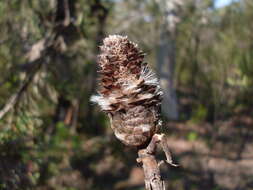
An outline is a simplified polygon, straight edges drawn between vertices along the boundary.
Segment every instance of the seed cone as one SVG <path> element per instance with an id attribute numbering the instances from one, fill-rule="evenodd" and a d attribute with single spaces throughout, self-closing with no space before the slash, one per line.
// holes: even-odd
<path id="1" fill-rule="evenodd" d="M 105 38 L 101 47 L 101 53 L 98 57 L 98 63 L 100 67 L 99 71 L 100 75 L 98 95 L 92 96 L 91 101 L 97 103 L 105 113 L 107 113 L 110 118 L 111 126 L 117 138 L 125 144 L 131 146 L 141 146 L 147 143 L 156 131 L 157 131 L 160 124 L 160 109 L 162 96 L 162 92 L 157 79 L 152 71 L 148 68 L 146 63 L 143 63 L 144 55 L 142 51 L 138 49 L 137 44 L 129 41 L 128 38 L 118 35 L 110 35 L 109 37 Z"/>

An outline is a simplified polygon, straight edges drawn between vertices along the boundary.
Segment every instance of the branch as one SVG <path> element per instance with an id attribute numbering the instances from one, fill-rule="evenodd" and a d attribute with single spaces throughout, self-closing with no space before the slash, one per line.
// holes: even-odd
<path id="1" fill-rule="evenodd" d="M 40 63 L 36 65 L 36 68 L 31 72 L 26 77 L 21 86 L 17 92 L 11 96 L 3 108 L 0 112 L 0 119 L 2 119 L 8 111 L 10 111 L 17 103 L 20 98 L 26 90 L 31 82 L 32 82 L 34 77 L 38 71 L 40 69 L 43 62 L 40 59 Z"/>
<path id="2" fill-rule="evenodd" d="M 173 166 L 177 166 L 178 165 L 172 163 L 171 155 L 167 144 L 166 139 L 164 134 L 154 134 L 152 138 L 150 144 L 144 149 L 139 150 L 138 153 L 139 158 L 137 160 L 138 163 L 142 163 L 142 165 L 144 172 L 145 180 L 145 184 L 146 190 L 165 190 L 165 183 L 161 176 L 159 167 L 162 162 L 163 164 L 163 161 L 159 162 L 157 162 L 155 156 L 157 145 L 160 144 L 166 156 L 166 162 L 171 165 Z"/>
<path id="3" fill-rule="evenodd" d="M 45 60 L 46 54 L 52 45 L 54 38 L 55 35 L 50 32 L 48 33 L 47 33 L 45 38 L 40 40 L 34 44 L 32 46 L 30 50 L 25 56 L 28 60 L 28 65 L 32 65 L 33 67 L 32 71 L 27 71 L 27 73 L 26 77 L 21 85 L 19 89 L 15 94 L 11 96 L 5 105 L 1 111 L 0 109 L 0 119 L 2 119 L 8 111 L 9 111 L 16 105 L 23 94 L 27 89 L 30 83 L 33 81 L 34 77 L 40 69 L 43 64 Z"/>

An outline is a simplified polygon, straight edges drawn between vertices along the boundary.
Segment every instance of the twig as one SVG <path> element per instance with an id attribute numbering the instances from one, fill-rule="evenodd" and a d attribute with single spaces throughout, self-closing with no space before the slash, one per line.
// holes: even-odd
<path id="1" fill-rule="evenodd" d="M 166 142 L 166 139 L 164 134 L 155 134 L 152 138 L 150 144 L 144 149 L 139 150 L 138 153 L 139 158 L 137 160 L 138 163 L 142 163 L 142 165 L 144 172 L 145 180 L 145 184 L 146 190 L 165 190 L 165 185 L 164 181 L 161 176 L 159 167 L 163 161 L 161 162 L 157 162 L 155 157 L 156 149 L 158 144 L 161 144 L 162 148 L 165 153 L 166 157 L 166 162 L 173 166 L 178 166 L 175 164 L 173 164 L 168 146 Z"/>

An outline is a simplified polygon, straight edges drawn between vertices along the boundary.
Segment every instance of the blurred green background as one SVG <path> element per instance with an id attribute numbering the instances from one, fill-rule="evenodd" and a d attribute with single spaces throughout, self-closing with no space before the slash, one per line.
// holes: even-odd
<path id="1" fill-rule="evenodd" d="M 96 93 L 97 77 L 96 57 L 99 53 L 99 47 L 102 43 L 103 38 L 110 34 L 127 35 L 131 41 L 138 43 L 140 48 L 146 53 L 146 60 L 156 73 L 159 78 L 164 91 L 163 114 L 164 125 L 162 131 L 167 134 L 169 143 L 175 162 L 181 166 L 177 169 L 166 166 L 161 167 L 162 174 L 166 181 L 168 189 L 179 190 L 253 190 L 253 120 L 252 116 L 253 94 L 253 0 L 239 0 L 227 2 L 226 6 L 222 6 L 223 0 L 61 0 L 0 0 L 0 7 L 0 190 L 34 189 L 39 190 L 104 190 L 115 189 L 144 190 L 142 169 L 136 162 L 137 150 L 126 147 L 117 141 L 112 132 L 107 118 L 97 107 L 89 102 L 90 96 Z M 164 155 L 160 152 L 159 159 L 164 159 Z"/>

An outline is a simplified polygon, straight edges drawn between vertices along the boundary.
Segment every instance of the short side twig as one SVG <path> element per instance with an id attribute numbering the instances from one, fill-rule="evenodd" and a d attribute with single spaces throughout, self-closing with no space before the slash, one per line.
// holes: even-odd
<path id="1" fill-rule="evenodd" d="M 178 167 L 178 165 L 173 163 L 172 156 L 167 142 L 166 138 L 164 134 L 161 134 L 161 141 L 160 143 L 163 150 L 165 154 L 166 158 L 166 163 L 167 163 L 172 166 L 177 167 Z"/>

